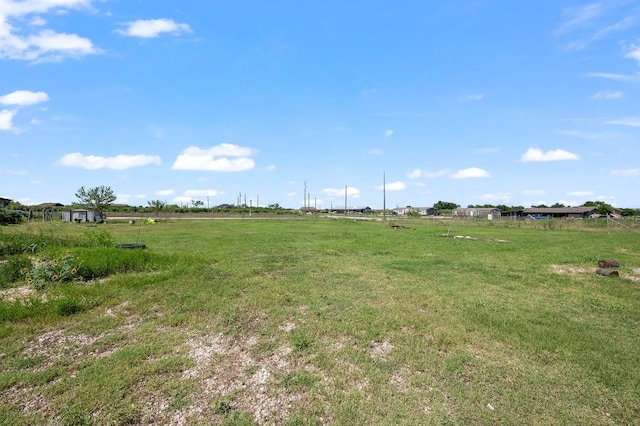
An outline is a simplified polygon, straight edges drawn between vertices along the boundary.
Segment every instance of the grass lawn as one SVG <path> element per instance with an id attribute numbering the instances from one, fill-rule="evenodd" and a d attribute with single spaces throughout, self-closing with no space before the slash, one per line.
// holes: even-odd
<path id="1" fill-rule="evenodd" d="M 154 424 L 303 425 L 534 424 L 639 424 L 640 408 L 640 235 L 625 228 L 577 221 L 529 223 L 406 220 L 398 230 L 382 222 L 346 220 L 167 220 L 154 225 L 111 223 L 94 228 L 76 224 L 38 223 L 0 228 L 0 241 L 17 233 L 73 239 L 107 231 L 117 243 L 144 243 L 147 249 L 70 249 L 112 268 L 123 263 L 121 251 L 145 267 L 80 283 L 57 284 L 35 292 L 21 282 L 5 283 L 0 304 L 0 425 Z M 596 275 L 599 259 L 618 259 L 620 277 Z M 48 245 L 39 256 L 57 252 Z"/>

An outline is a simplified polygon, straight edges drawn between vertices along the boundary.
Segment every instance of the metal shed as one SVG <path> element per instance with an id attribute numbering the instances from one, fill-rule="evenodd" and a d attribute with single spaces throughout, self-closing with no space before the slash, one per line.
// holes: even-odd
<path id="1" fill-rule="evenodd" d="M 85 222 L 91 222 L 93 223 L 98 222 L 102 222 L 102 218 L 99 213 L 94 211 L 83 209 L 70 209 L 62 212 L 62 220 L 65 222 L 78 222 L 76 223 Z"/>

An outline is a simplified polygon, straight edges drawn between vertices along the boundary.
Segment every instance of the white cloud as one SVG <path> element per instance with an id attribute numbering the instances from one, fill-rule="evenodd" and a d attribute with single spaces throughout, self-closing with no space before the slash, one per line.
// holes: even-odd
<path id="1" fill-rule="evenodd" d="M 458 100 L 464 102 L 479 101 L 483 99 L 484 99 L 485 95 L 483 94 L 478 93 L 476 94 L 472 94 L 461 96 Z"/>
<path id="2" fill-rule="evenodd" d="M 425 178 L 434 178 L 447 176 L 451 172 L 447 169 L 433 172 L 431 171 L 427 171 L 419 169 L 415 169 L 412 171 L 407 173 L 407 177 L 412 179 Z"/>
<path id="3" fill-rule="evenodd" d="M 621 99 L 623 96 L 622 92 L 618 91 L 610 91 L 606 90 L 604 91 L 600 91 L 594 94 L 591 98 L 594 99 L 613 100 L 617 99 Z"/>
<path id="4" fill-rule="evenodd" d="M 219 196 L 224 194 L 224 192 L 219 190 L 211 189 L 201 189 L 197 190 L 186 190 L 183 194 L 183 196 L 193 199 L 211 197 Z"/>
<path id="5" fill-rule="evenodd" d="M 478 154 L 482 154 L 497 153 L 501 151 L 501 148 L 499 147 L 484 147 L 486 148 L 482 148 L 474 149 L 473 152 Z"/>
<path id="6" fill-rule="evenodd" d="M 482 178 L 487 178 L 491 176 L 486 170 L 479 168 L 475 167 L 471 167 L 466 169 L 460 170 L 453 174 L 450 178 L 457 179 Z"/>
<path id="7" fill-rule="evenodd" d="M 71 57 L 79 57 L 91 54 L 101 53 L 99 49 L 95 47 L 90 39 L 82 37 L 76 34 L 61 33 L 45 28 L 46 20 L 40 16 L 35 16 L 28 20 L 24 18 L 29 16 L 50 13 L 62 14 L 70 10 L 87 9 L 91 8 L 92 0 L 26 0 L 22 1 L 4 0 L 0 4 L 0 59 L 7 59 L 24 60 L 33 62 L 58 61 Z"/>
<path id="8" fill-rule="evenodd" d="M 577 160 L 581 157 L 575 154 L 561 149 L 551 150 L 545 153 L 541 150 L 536 148 L 530 148 L 521 156 L 521 162 L 547 162 L 554 161 L 573 160 Z"/>
<path id="9" fill-rule="evenodd" d="M 506 204 L 511 201 L 511 195 L 507 193 L 488 193 L 480 196 L 481 200 L 488 204 L 492 204 L 499 203 Z"/>
<path id="10" fill-rule="evenodd" d="M 393 130 L 390 129 L 385 131 L 385 135 L 386 137 L 390 137 L 394 135 L 394 130 Z"/>
<path id="11" fill-rule="evenodd" d="M 170 189 L 165 189 L 167 190 L 159 190 L 155 192 L 155 195 L 162 196 L 169 196 L 173 194 L 174 194 L 174 190 Z"/>
<path id="12" fill-rule="evenodd" d="M 567 193 L 567 195 L 574 197 L 591 197 L 595 194 L 594 193 L 593 191 L 575 191 Z"/>
<path id="13" fill-rule="evenodd" d="M 270 164 L 272 165 L 268 165 L 266 168 L 267 171 L 273 171 L 277 169 L 276 165 Z"/>
<path id="14" fill-rule="evenodd" d="M 17 129 L 13 127 L 13 119 L 18 110 L 0 110 L 0 130 L 9 131 L 17 131 Z"/>
<path id="15" fill-rule="evenodd" d="M 636 60 L 640 66 L 640 45 L 634 44 L 632 44 L 627 47 L 625 57 L 631 59 Z"/>
<path id="16" fill-rule="evenodd" d="M 192 30 L 188 24 L 178 23 L 169 19 L 152 19 L 148 20 L 138 20 L 125 23 L 126 28 L 122 30 L 116 30 L 117 33 L 127 36 L 143 38 L 153 38 L 158 37 L 162 34 L 165 33 L 177 36 L 187 33 L 191 33 Z"/>
<path id="17" fill-rule="evenodd" d="M 114 157 L 105 157 L 90 155 L 86 155 L 79 153 L 71 153 L 63 156 L 56 164 L 67 167 L 75 167 L 92 170 L 106 168 L 106 169 L 121 170 L 136 167 L 146 166 L 152 164 L 161 165 L 161 160 L 159 156 L 145 155 L 118 155 Z"/>
<path id="18" fill-rule="evenodd" d="M 25 171 L 24 170 L 0 169 L 0 174 L 4 174 L 18 176 L 25 176 L 29 174 Z"/>
<path id="19" fill-rule="evenodd" d="M 628 75 L 626 74 L 608 73 L 597 72 L 587 73 L 587 77 L 599 78 L 616 81 L 625 82 L 640 82 L 640 74 L 636 74 Z"/>
<path id="20" fill-rule="evenodd" d="M 621 119 L 611 120 L 606 122 L 606 124 L 614 125 L 618 125 L 634 127 L 640 127 L 640 118 L 623 118 Z"/>
<path id="21" fill-rule="evenodd" d="M 563 13 L 565 19 L 563 23 L 555 30 L 554 35 L 559 36 L 571 32 L 579 28 L 582 28 L 586 26 L 591 22 L 601 16 L 602 12 L 603 12 L 601 3 L 592 3 L 579 7 L 566 8 Z"/>
<path id="22" fill-rule="evenodd" d="M 584 132 L 580 131 L 570 130 L 562 130 L 556 132 L 559 134 L 583 139 L 592 140 L 600 140 L 606 138 L 612 137 L 612 134 L 601 134 Z"/>
<path id="23" fill-rule="evenodd" d="M 547 191 L 543 190 L 524 190 L 522 191 L 523 195 L 532 196 L 536 196 L 545 195 Z"/>
<path id="24" fill-rule="evenodd" d="M 338 189 L 330 188 L 325 188 L 322 192 L 326 195 L 330 197 L 345 197 L 345 188 L 336 188 Z M 346 187 L 346 191 L 347 197 L 356 198 L 360 198 L 360 193 L 359 189 L 352 187 Z"/>
<path id="25" fill-rule="evenodd" d="M 207 149 L 205 149 L 194 146 L 187 147 L 176 159 L 172 167 L 175 170 L 198 170 L 207 171 L 230 172 L 243 171 L 252 169 L 255 165 L 254 159 L 248 158 L 258 152 L 250 148 L 237 146 L 237 145 L 224 143 Z"/>
<path id="26" fill-rule="evenodd" d="M 612 170 L 611 173 L 613 176 L 628 177 L 640 177 L 640 169 L 619 169 L 617 170 Z"/>
<path id="27" fill-rule="evenodd" d="M 0 104 L 7 105 L 13 105 L 26 106 L 48 101 L 49 97 L 47 93 L 43 92 L 35 92 L 24 90 L 17 90 L 6 95 L 0 96 Z"/>
<path id="28" fill-rule="evenodd" d="M 397 182 L 386 183 L 385 185 L 381 185 L 376 187 L 377 190 L 381 190 L 386 189 L 386 191 L 402 191 L 406 189 L 407 187 L 405 183 L 401 181 L 395 181 Z"/>

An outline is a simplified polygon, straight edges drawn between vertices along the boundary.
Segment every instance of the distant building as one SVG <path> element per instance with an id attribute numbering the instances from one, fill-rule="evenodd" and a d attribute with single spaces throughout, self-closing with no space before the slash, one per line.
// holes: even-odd
<path id="1" fill-rule="evenodd" d="M 98 223 L 103 221 L 103 219 L 99 213 L 94 211 L 83 209 L 70 209 L 62 212 L 62 220 L 65 222 L 74 222 L 79 223 L 83 222 Z"/>
<path id="2" fill-rule="evenodd" d="M 546 208 L 525 208 L 523 211 L 523 215 L 528 218 L 540 219 L 559 218 L 577 218 L 581 219 L 593 217 L 598 217 L 597 211 L 598 207 L 594 206 L 586 207 L 581 207 Z"/>
<path id="3" fill-rule="evenodd" d="M 4 198 L 0 198 L 0 208 L 9 208 L 12 200 L 10 199 Z"/>
<path id="4" fill-rule="evenodd" d="M 366 206 L 368 207 L 356 207 L 338 208 L 334 208 L 331 210 L 333 213 L 340 214 L 370 214 L 374 213 L 374 210 L 370 207 Z"/>
<path id="5" fill-rule="evenodd" d="M 437 215 L 437 210 L 433 207 L 417 207 L 408 206 L 404 207 L 399 207 L 393 210 L 394 214 L 402 216 L 406 216 L 413 213 L 418 213 L 422 216 L 433 216 Z"/>
<path id="6" fill-rule="evenodd" d="M 455 218 L 482 218 L 490 220 L 499 219 L 501 218 L 501 211 L 496 208 L 457 208 L 452 211 L 452 216 Z"/>

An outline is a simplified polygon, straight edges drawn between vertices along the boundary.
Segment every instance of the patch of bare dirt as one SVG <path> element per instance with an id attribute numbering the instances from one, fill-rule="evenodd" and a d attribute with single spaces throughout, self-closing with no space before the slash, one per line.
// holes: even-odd
<path id="1" fill-rule="evenodd" d="M 593 268 L 587 268 L 569 265 L 550 265 L 551 271 L 558 274 L 569 275 L 579 274 L 586 273 L 592 273 L 595 271 L 595 267 Z"/>
<path id="2" fill-rule="evenodd" d="M 371 358 L 376 359 L 384 359 L 389 354 L 393 351 L 394 347 L 387 339 L 383 342 L 372 342 L 369 352 Z"/>
<path id="3" fill-rule="evenodd" d="M 20 286 L 22 287 L 11 288 L 3 290 L 0 290 L 0 299 L 9 302 L 13 302 L 17 300 L 21 300 L 26 299 L 30 297 L 35 294 L 35 290 L 28 286 Z"/>
<path id="4" fill-rule="evenodd" d="M 303 393 L 291 391 L 281 386 L 280 382 L 285 375 L 295 371 L 297 364 L 292 354 L 292 348 L 286 344 L 269 353 L 262 353 L 252 350 L 260 341 L 254 336 L 232 339 L 220 333 L 210 335 L 191 338 L 185 342 L 195 366 L 183 373 L 183 379 L 191 379 L 197 382 L 201 390 L 194 404 L 179 413 L 172 415 L 171 424 L 187 424 L 212 408 L 212 401 L 222 400 L 229 401 L 230 410 L 250 413 L 255 423 L 259 425 L 282 424 L 289 420 L 294 410 L 305 403 L 305 397 Z M 283 332 L 292 329 L 289 323 L 283 327 Z"/>

